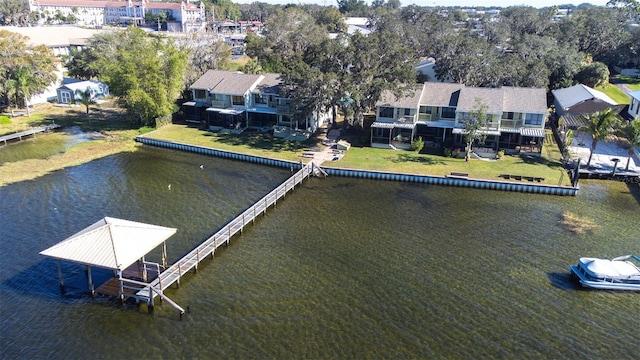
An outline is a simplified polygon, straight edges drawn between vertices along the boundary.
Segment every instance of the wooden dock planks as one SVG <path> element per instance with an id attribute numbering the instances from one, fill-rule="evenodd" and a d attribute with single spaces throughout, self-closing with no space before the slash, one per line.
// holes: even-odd
<path id="1" fill-rule="evenodd" d="M 22 140 L 22 138 L 28 136 L 58 128 L 61 126 L 57 124 L 49 125 L 32 129 L 25 131 L 6 135 L 0 136 L 0 142 L 6 145 L 8 141 L 17 139 Z"/>

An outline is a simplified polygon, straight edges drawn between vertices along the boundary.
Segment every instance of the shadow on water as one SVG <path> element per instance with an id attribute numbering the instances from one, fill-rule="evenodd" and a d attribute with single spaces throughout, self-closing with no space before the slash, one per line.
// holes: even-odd
<path id="1" fill-rule="evenodd" d="M 547 273 L 547 277 L 549 278 L 551 285 L 557 288 L 564 290 L 584 290 L 577 281 L 573 280 L 568 270 L 566 273 L 562 273 L 556 272 Z"/>
<path id="2" fill-rule="evenodd" d="M 61 265 L 64 283 L 64 291 L 62 291 L 59 285 L 58 270 L 56 261 L 52 259 L 45 259 L 18 273 L 0 283 L 0 290 L 31 297 L 37 297 L 45 299 L 61 299 L 65 302 L 83 301 L 89 298 L 89 290 L 87 277 L 83 266 L 62 261 Z M 111 272 L 104 269 L 92 268 L 91 272 L 93 283 L 96 288 L 111 277 Z"/>

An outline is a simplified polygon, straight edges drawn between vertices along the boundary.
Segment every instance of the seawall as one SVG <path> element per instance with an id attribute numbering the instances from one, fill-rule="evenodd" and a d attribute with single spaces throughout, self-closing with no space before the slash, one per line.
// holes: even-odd
<path id="1" fill-rule="evenodd" d="M 578 194 L 579 188 L 575 187 L 557 186 L 532 183 L 520 183 L 469 178 L 461 176 L 438 176 L 394 173 L 381 171 L 345 169 L 341 168 L 324 167 L 323 169 L 328 175 L 357 178 L 420 183 L 434 185 L 451 186 L 481 189 L 564 196 L 574 196 Z M 155 139 L 139 135 L 135 140 L 143 144 L 213 156 L 271 166 L 299 169 L 303 166 L 302 162 L 295 162 L 239 153 L 199 146 Z"/>

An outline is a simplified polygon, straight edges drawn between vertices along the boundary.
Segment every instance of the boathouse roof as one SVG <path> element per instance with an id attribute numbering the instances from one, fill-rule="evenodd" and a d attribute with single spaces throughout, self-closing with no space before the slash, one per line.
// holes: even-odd
<path id="1" fill-rule="evenodd" d="M 122 270 L 133 264 L 162 243 L 176 232 L 176 228 L 171 228 L 120 219 L 106 217 L 40 253 L 42 255 L 58 259 L 114 270 Z"/>

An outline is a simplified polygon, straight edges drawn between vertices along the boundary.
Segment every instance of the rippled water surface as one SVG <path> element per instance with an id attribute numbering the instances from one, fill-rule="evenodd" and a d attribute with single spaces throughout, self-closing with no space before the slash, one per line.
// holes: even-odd
<path id="1" fill-rule="evenodd" d="M 640 252 L 640 192 L 616 182 L 583 182 L 579 197 L 560 197 L 339 178 L 309 179 L 225 247 L 182 281 L 180 288 L 167 291 L 167 296 L 191 311 L 180 321 L 177 312 L 167 304 L 157 307 L 151 316 L 143 307 L 87 296 L 86 274 L 81 266 L 63 262 L 67 294 L 60 295 L 56 262 L 37 253 L 105 216 L 109 216 L 179 228 L 167 244 L 170 261 L 174 261 L 289 176 L 290 171 L 147 147 L 134 153 L 116 155 L 30 181 L 0 188 L 0 289 L 2 358 L 395 358 L 637 358 L 640 293 L 582 290 L 569 280 L 567 268 L 581 256 L 611 257 Z M 598 227 L 591 233 L 575 234 L 557 224 L 565 211 L 593 221 Z"/>

